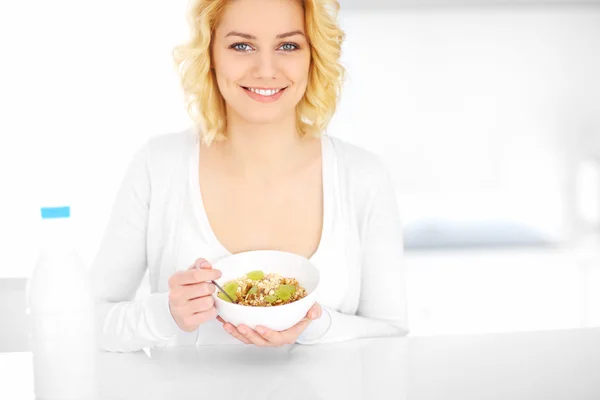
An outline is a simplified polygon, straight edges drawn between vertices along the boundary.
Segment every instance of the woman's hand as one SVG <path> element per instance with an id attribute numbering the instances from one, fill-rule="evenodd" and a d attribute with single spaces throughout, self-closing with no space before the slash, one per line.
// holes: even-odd
<path id="1" fill-rule="evenodd" d="M 222 323 L 225 330 L 240 341 L 246 344 L 253 344 L 262 347 L 279 347 L 287 344 L 291 344 L 295 343 L 300 334 L 307 328 L 311 321 L 320 318 L 322 314 L 322 307 L 316 302 L 308 312 L 306 317 L 297 324 L 285 331 L 275 331 L 262 326 L 257 326 L 256 331 L 241 323 L 237 328 L 231 324 L 225 321 L 219 316 L 216 318 Z"/>
<path id="2" fill-rule="evenodd" d="M 219 279 L 222 274 L 219 270 L 215 269 L 205 259 L 199 258 L 195 262 L 187 271 L 179 271 L 172 275 L 169 280 L 169 307 L 174 320 L 181 329 L 186 332 L 191 332 L 207 321 L 216 317 L 217 313 L 212 295 L 215 290 L 215 286 L 209 281 Z"/>

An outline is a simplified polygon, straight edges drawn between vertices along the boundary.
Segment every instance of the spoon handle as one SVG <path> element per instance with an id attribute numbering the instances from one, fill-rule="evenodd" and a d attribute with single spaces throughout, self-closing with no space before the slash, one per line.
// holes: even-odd
<path id="1" fill-rule="evenodd" d="M 221 287 L 221 286 L 216 283 L 216 281 L 212 280 L 210 281 L 226 296 L 227 296 L 232 303 L 236 303 L 235 302 Z"/>
<path id="2" fill-rule="evenodd" d="M 226 296 L 227 296 L 232 303 L 236 303 L 235 302 L 224 290 L 221 286 L 216 283 L 217 282 L 213 280 L 209 281 L 214 284 L 219 290 L 221 292 Z M 194 265 L 192 268 L 197 269 L 199 268 Z"/>

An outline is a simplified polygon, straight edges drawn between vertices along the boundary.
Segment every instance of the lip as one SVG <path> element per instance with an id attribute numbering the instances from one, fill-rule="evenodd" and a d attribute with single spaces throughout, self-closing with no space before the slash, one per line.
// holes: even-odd
<path id="1" fill-rule="evenodd" d="M 263 103 L 270 103 L 278 101 L 283 95 L 288 87 L 281 88 L 279 92 L 271 96 L 264 96 L 253 92 L 245 87 L 241 86 L 239 87 L 251 98 L 256 101 Z M 257 88 L 253 87 L 253 89 L 261 89 L 265 90 L 280 89 L 278 88 Z"/>
<path id="2" fill-rule="evenodd" d="M 239 85 L 243 88 L 249 88 L 262 90 L 266 90 L 281 89 L 287 88 L 287 86 L 281 87 L 246 87 Z"/>

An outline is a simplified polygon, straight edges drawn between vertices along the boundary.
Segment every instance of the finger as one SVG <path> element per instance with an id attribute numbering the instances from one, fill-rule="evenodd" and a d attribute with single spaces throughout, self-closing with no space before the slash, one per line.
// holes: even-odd
<path id="1" fill-rule="evenodd" d="M 193 281 L 190 283 L 193 284 L 203 282 L 208 282 L 219 279 L 222 275 L 221 271 L 217 269 L 209 268 L 211 269 L 200 268 L 202 269 L 197 269 L 188 271 L 192 276 Z"/>
<path id="2" fill-rule="evenodd" d="M 322 315 L 322 310 L 321 306 L 317 303 L 314 304 L 316 305 L 313 305 L 307 314 L 307 317 L 312 320 L 314 320 L 320 318 Z"/>
<path id="3" fill-rule="evenodd" d="M 220 315 L 215 318 L 223 324 L 224 331 L 225 330 L 230 334 L 239 340 L 246 344 L 251 344 L 237 329 L 236 327 L 229 323 L 224 320 Z"/>
<path id="4" fill-rule="evenodd" d="M 278 332 L 263 326 L 257 326 L 256 332 L 261 336 L 267 341 L 273 345 L 277 346 L 281 346 L 287 344 L 293 344 L 297 337 L 295 337 L 287 331 Z"/>
<path id="5" fill-rule="evenodd" d="M 219 278 L 209 279 L 199 279 L 199 275 L 195 273 L 189 271 L 194 271 L 198 269 L 212 269 L 212 265 L 204 258 L 199 258 L 185 271 L 177 271 L 169 280 L 169 284 L 170 288 L 183 285 L 192 284 L 204 281 L 208 281 L 213 280 Z"/>
<path id="6" fill-rule="evenodd" d="M 177 271 L 169 280 L 169 284 L 171 289 L 178 286 L 195 284 L 209 281 L 219 279 L 222 275 L 221 271 L 216 269 L 204 269 L 206 268 L 198 269 L 193 268 L 185 271 Z"/>
<path id="7" fill-rule="evenodd" d="M 196 273 L 196 277 L 199 281 L 204 282 L 214 280 L 220 278 L 221 274 L 219 270 L 213 269 L 212 265 L 204 258 L 198 258 L 194 263 L 189 269 L 192 270 L 209 270 L 218 271 L 219 277 L 213 277 L 210 275 L 208 275 L 212 277 L 205 277 L 206 274 L 200 273 Z"/>
<path id="8" fill-rule="evenodd" d="M 317 303 L 314 304 L 309 310 L 306 315 L 301 321 L 312 320 L 319 319 L 322 315 L 322 310 L 321 306 Z"/>
<path id="9" fill-rule="evenodd" d="M 226 322 L 223 324 L 223 328 L 230 334 L 237 339 L 246 344 L 253 344 L 237 330 L 235 326 Z"/>
<path id="10" fill-rule="evenodd" d="M 214 306 L 214 298 L 211 296 L 206 296 L 195 299 L 188 301 L 188 308 L 192 313 L 196 313 L 206 311 L 210 309 Z"/>
<path id="11" fill-rule="evenodd" d="M 215 285 L 209 282 L 204 282 L 196 284 L 183 286 L 179 289 L 181 294 L 181 297 L 186 300 L 192 300 L 200 297 L 212 295 L 215 291 Z"/>
<path id="12" fill-rule="evenodd" d="M 189 315 L 183 319 L 184 324 L 188 326 L 196 327 L 216 317 L 217 313 L 216 307 L 211 309 L 201 312 Z"/>
<path id="13" fill-rule="evenodd" d="M 304 319 L 284 332 L 291 337 L 292 337 L 294 342 L 295 342 L 298 337 L 303 333 L 310 324 L 312 321 L 309 319 Z"/>
<path id="14" fill-rule="evenodd" d="M 189 267 L 189 269 L 210 269 L 213 267 L 212 266 L 206 259 L 202 258 L 198 258 L 194 263 L 194 264 Z"/>
<path id="15" fill-rule="evenodd" d="M 261 347 L 265 347 L 272 346 L 266 339 L 261 336 L 254 330 L 244 325 L 240 325 L 237 329 L 241 334 L 253 344 Z"/>

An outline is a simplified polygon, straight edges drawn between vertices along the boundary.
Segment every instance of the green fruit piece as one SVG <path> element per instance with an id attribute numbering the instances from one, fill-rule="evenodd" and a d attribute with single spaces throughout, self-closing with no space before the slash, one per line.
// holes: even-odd
<path id="1" fill-rule="evenodd" d="M 261 280 L 264 276 L 264 272 L 259 270 L 255 270 L 257 271 L 252 271 L 247 274 L 247 277 L 252 280 Z"/>
<path id="2" fill-rule="evenodd" d="M 265 301 L 266 301 L 271 304 L 277 300 L 277 297 L 276 296 L 268 295 L 266 296 L 265 297 Z"/>
<path id="3" fill-rule="evenodd" d="M 254 286 L 248 291 L 247 295 L 248 294 L 254 294 L 258 292 L 258 287 Z"/>
<path id="4" fill-rule="evenodd" d="M 230 292 L 226 292 L 229 297 L 231 297 L 235 302 L 237 299 L 237 293 L 232 291 Z"/>
<path id="5" fill-rule="evenodd" d="M 218 297 L 225 301 L 226 301 L 231 303 L 231 301 L 226 295 L 221 292 L 218 292 Z M 236 297 L 232 296 L 230 297 L 234 298 Z"/>
<path id="6" fill-rule="evenodd" d="M 225 291 L 228 293 L 232 291 L 234 292 L 236 291 L 238 286 L 237 283 L 233 282 L 227 282 L 223 287 L 224 291 Z"/>
<path id="7" fill-rule="evenodd" d="M 276 291 L 275 293 L 278 298 L 284 301 L 289 300 L 294 292 L 295 292 L 296 288 L 294 285 L 280 285 Z"/>
<path id="8" fill-rule="evenodd" d="M 276 291 L 276 294 L 278 298 L 284 301 L 286 301 L 290 299 L 291 295 L 292 294 L 288 292 Z"/>
<path id="9" fill-rule="evenodd" d="M 288 291 L 291 293 L 295 292 L 296 288 L 296 286 L 294 285 L 287 284 L 283 284 L 279 286 L 279 289 L 286 290 L 284 291 Z"/>
<path id="10" fill-rule="evenodd" d="M 237 298 L 237 294 L 238 284 L 234 282 L 228 282 L 223 286 L 223 290 L 233 299 L 235 300 Z"/>

